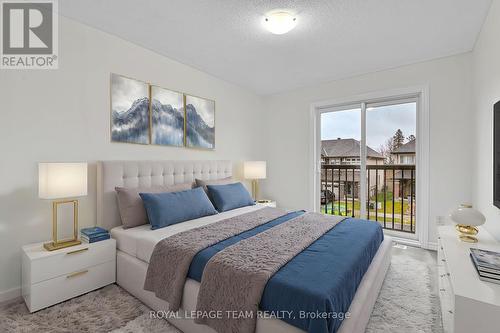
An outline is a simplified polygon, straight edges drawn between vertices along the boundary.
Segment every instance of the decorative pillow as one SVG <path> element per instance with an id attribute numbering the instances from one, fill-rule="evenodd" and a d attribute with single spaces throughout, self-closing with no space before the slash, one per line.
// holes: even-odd
<path id="1" fill-rule="evenodd" d="M 232 177 L 228 177 L 226 178 L 211 180 L 207 180 L 195 179 L 195 183 L 197 187 L 202 187 L 206 193 L 208 193 L 207 186 L 208 185 L 223 185 L 235 183 L 235 182 Z"/>
<path id="2" fill-rule="evenodd" d="M 138 193 L 145 192 L 151 193 L 174 192 L 191 189 L 193 184 L 191 183 L 184 183 L 173 185 L 158 186 L 147 188 L 130 188 L 116 187 L 115 190 L 117 194 L 118 206 L 122 224 L 124 229 L 130 228 L 149 223 L 142 200 Z"/>
<path id="3" fill-rule="evenodd" d="M 177 192 L 155 193 L 141 193 L 139 194 L 143 201 L 151 227 L 153 230 L 165 227 L 171 225 L 205 216 L 217 214 L 217 212 L 202 188 L 198 188 Z"/>
<path id="4" fill-rule="evenodd" d="M 222 212 L 246 206 L 255 205 L 255 203 L 251 196 L 247 190 L 240 181 L 236 183 L 224 185 L 207 185 L 209 195 L 212 201 L 219 212 Z"/>

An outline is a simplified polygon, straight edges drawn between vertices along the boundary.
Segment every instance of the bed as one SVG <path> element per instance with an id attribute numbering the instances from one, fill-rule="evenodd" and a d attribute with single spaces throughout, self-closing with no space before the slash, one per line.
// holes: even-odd
<path id="1" fill-rule="evenodd" d="M 133 295 L 155 310 L 168 310 L 169 304 L 143 288 L 151 256 L 155 247 L 161 240 L 185 231 L 208 225 L 237 216 L 255 212 L 263 206 L 250 206 L 177 224 L 164 228 L 152 230 L 146 225 L 123 230 L 116 201 L 115 187 L 149 187 L 157 185 L 169 185 L 193 182 L 195 178 L 208 180 L 213 179 L 220 179 L 232 176 L 232 163 L 228 161 L 103 161 L 98 163 L 98 188 L 97 192 L 98 225 L 111 230 L 111 236 L 117 240 L 117 283 Z M 348 309 L 350 317 L 343 320 L 336 331 L 341 333 L 364 332 L 390 262 L 391 239 L 385 236 L 379 244 L 357 286 Z M 200 273 L 195 269 L 191 269 L 182 294 L 181 314 L 195 311 L 200 285 Z M 305 332 L 292 322 L 270 317 L 257 319 L 256 332 L 260 333 L 275 332 Z M 216 332 L 208 326 L 196 324 L 190 316 L 189 318 L 168 318 L 166 319 L 185 333 L 208 332 Z M 342 222 L 341 228 L 337 228 L 337 238 L 345 228 L 344 233 L 357 224 Z M 279 281 L 280 275 L 287 274 L 285 269 L 279 271 L 273 279 Z M 343 238 L 338 238 L 334 242 L 342 243 Z M 205 259 L 200 255 L 199 261 Z"/>

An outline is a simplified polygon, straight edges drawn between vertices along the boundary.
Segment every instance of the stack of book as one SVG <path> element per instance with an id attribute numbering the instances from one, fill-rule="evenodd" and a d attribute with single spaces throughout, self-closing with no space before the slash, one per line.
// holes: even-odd
<path id="1" fill-rule="evenodd" d="M 84 228 L 80 230 L 80 237 L 82 241 L 88 243 L 92 243 L 108 239 L 110 238 L 109 232 L 106 230 L 102 228 L 98 227 L 91 227 L 89 228 Z"/>
<path id="2" fill-rule="evenodd" d="M 496 252 L 471 248 L 470 251 L 470 256 L 478 274 L 480 280 L 495 283 L 500 285 L 500 253 Z"/>

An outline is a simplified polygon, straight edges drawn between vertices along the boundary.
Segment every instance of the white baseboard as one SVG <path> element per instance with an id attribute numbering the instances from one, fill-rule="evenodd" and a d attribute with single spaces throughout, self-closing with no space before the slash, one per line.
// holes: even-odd
<path id="1" fill-rule="evenodd" d="M 411 239 L 407 238 L 399 237 L 395 235 L 389 234 L 393 239 L 394 242 L 409 246 L 416 247 L 417 247 L 430 250 L 437 251 L 437 243 L 435 242 L 427 242 L 426 244 L 422 243 L 416 239 Z"/>
<path id="2" fill-rule="evenodd" d="M 427 249 L 437 251 L 437 242 L 428 242 L 427 247 Z"/>
<path id="3" fill-rule="evenodd" d="M 394 243 L 397 243 L 414 247 L 422 247 L 420 242 L 417 240 L 410 239 L 404 238 L 399 237 L 390 235 L 390 237 L 392 237 Z"/>
<path id="4" fill-rule="evenodd" d="M 15 287 L 17 288 L 7 289 L 9 290 L 0 291 L 0 303 L 1 303 L 12 300 L 16 298 L 21 297 L 21 287 Z"/>

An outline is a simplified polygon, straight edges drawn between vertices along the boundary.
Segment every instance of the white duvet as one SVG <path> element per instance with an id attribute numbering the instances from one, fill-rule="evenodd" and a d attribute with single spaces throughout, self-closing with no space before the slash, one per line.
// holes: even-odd
<path id="1" fill-rule="evenodd" d="M 117 249 L 148 263 L 155 246 L 159 241 L 175 234 L 202 226 L 207 225 L 232 217 L 253 211 L 264 208 L 262 206 L 257 205 L 244 207 L 237 209 L 180 223 L 152 231 L 149 224 L 127 229 L 124 229 L 122 226 L 111 229 L 111 237 L 117 240 Z"/>

